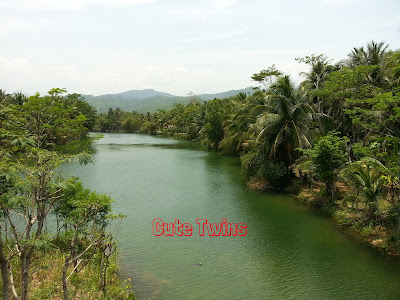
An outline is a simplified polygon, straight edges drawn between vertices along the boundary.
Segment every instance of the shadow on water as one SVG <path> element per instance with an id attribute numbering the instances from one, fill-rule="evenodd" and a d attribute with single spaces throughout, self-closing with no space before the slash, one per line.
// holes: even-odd
<path id="1" fill-rule="evenodd" d="M 91 153 L 97 153 L 100 149 L 104 147 L 115 150 L 121 149 L 125 149 L 130 147 L 147 148 L 171 149 L 175 149 L 204 151 L 208 150 L 207 146 L 197 143 L 188 141 L 178 140 L 173 139 L 160 136 L 153 136 L 143 135 L 146 139 L 150 138 L 149 142 L 144 142 L 140 140 L 134 140 L 124 139 L 122 144 L 121 139 L 117 140 L 120 142 L 114 142 L 115 138 L 111 139 L 107 138 L 103 138 L 98 141 L 94 142 L 89 148 Z M 132 136 L 132 134 L 114 133 L 111 135 L 122 138 Z"/>
<path id="2" fill-rule="evenodd" d="M 128 147 L 152 148 L 169 149 L 174 149 L 195 150 L 204 150 L 208 149 L 204 146 L 198 145 L 194 143 L 190 142 L 179 142 L 181 143 L 171 144 L 161 144 L 163 143 L 157 144 L 142 143 L 126 144 L 120 144 L 116 143 L 102 144 L 96 146 L 95 148 L 107 146 L 114 147 L 119 147 L 123 148 Z"/>

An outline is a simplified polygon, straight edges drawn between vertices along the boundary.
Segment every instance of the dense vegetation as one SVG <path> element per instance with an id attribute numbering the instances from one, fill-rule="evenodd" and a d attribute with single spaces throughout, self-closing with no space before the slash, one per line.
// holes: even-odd
<path id="1" fill-rule="evenodd" d="M 1 299 L 14 299 L 92 298 L 127 299 L 129 295 L 125 288 L 121 286 L 116 275 L 116 254 L 115 239 L 109 231 L 109 224 L 123 217 L 111 214 L 111 198 L 85 189 L 77 178 L 67 178 L 60 167 L 64 163 L 74 161 L 85 163 L 91 161 L 88 152 L 76 150 L 91 143 L 87 133 L 94 127 L 96 111 L 77 94 L 65 95 L 66 91 L 62 89 L 52 89 L 44 98 L 38 94 L 28 97 L 22 93 L 8 94 L 0 89 L 0 245 Z M 78 154 L 70 154 L 72 149 Z"/>
<path id="2" fill-rule="evenodd" d="M 160 109 L 168 110 L 173 108 L 175 104 L 188 104 L 194 95 L 191 91 L 185 96 L 176 96 L 166 93 L 160 92 L 150 89 L 145 89 L 143 90 L 133 90 L 115 94 L 109 94 L 96 96 L 88 95 L 84 95 L 85 100 L 90 104 L 94 106 L 98 112 L 106 112 L 110 108 L 114 109 L 118 108 L 127 111 L 135 111 L 143 113 L 156 111 Z M 195 95 L 198 99 L 206 101 L 218 98 L 226 98 L 235 95 L 240 92 L 252 92 L 252 87 L 247 87 L 249 88 L 238 90 L 234 90 L 213 94 L 209 94 Z"/>
<path id="3" fill-rule="evenodd" d="M 189 104 L 176 104 L 172 110 L 161 110 L 151 113 L 126 112 L 118 108 L 97 115 L 95 109 L 76 94 L 66 95 L 66 90 L 54 89 L 45 96 L 36 95 L 29 97 L 20 92 L 9 94 L 0 89 L 0 266 L 3 299 L 51 298 L 72 297 L 123 299 L 129 297 L 125 289 L 120 287 L 116 278 L 116 259 L 115 240 L 108 228 L 111 222 L 118 222 L 122 216 L 111 215 L 111 198 L 85 189 L 78 179 L 65 177 L 60 166 L 69 161 L 90 162 L 90 154 L 78 150 L 90 144 L 89 131 L 110 132 L 133 132 L 162 135 L 203 143 L 209 148 L 226 154 L 240 157 L 243 175 L 250 186 L 299 194 L 300 199 L 336 217 L 341 223 L 349 225 L 368 237 L 373 244 L 388 252 L 400 254 L 400 50 L 391 51 L 385 43 L 372 42 L 363 47 L 354 48 L 344 60 L 335 63 L 324 55 L 312 55 L 297 59 L 299 63 L 305 64 L 309 70 L 301 74 L 305 80 L 298 86 L 286 75 L 272 66 L 251 76 L 260 86 L 253 94 L 240 93 L 232 97 L 204 102 L 192 95 Z"/>
<path id="4" fill-rule="evenodd" d="M 308 71 L 300 74 L 305 78 L 297 87 L 290 78 L 272 66 L 253 75 L 252 79 L 259 83 L 259 89 L 252 95 L 242 93 L 230 98 L 201 102 L 194 97 L 189 105 L 178 104 L 171 110 L 144 114 L 113 109 L 99 115 L 93 130 L 103 132 L 136 132 L 150 134 L 161 134 L 192 141 L 197 141 L 223 153 L 240 156 L 243 174 L 250 185 L 262 188 L 295 192 L 297 187 L 302 187 L 300 198 L 330 214 L 334 214 L 342 222 L 357 229 L 368 236 L 376 245 L 389 251 L 400 253 L 400 205 L 399 201 L 400 171 L 400 50 L 390 50 L 386 44 L 372 41 L 365 46 L 353 48 L 345 59 L 335 63 L 323 54 L 297 58 L 298 62 L 307 65 Z"/>

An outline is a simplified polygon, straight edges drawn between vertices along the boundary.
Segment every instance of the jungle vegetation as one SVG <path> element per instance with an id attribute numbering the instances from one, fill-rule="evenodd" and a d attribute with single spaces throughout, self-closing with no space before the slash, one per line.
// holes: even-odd
<path id="1" fill-rule="evenodd" d="M 48 269 L 52 269 L 58 279 L 45 291 L 67 298 L 80 295 L 80 289 L 100 292 L 96 297 L 83 291 L 84 297 L 123 299 L 130 295 L 116 283 L 115 240 L 108 229 L 111 222 L 117 222 L 122 216 L 113 216 L 110 210 L 112 199 L 88 190 L 75 178 L 67 178 L 58 167 L 68 161 L 90 162 L 90 154 L 76 150 L 90 144 L 89 131 L 158 134 L 204 144 L 211 150 L 240 158 L 244 180 L 253 187 L 295 194 L 303 201 L 338 219 L 341 223 L 353 227 L 383 251 L 400 254 L 400 50 L 391 50 L 386 43 L 370 41 L 367 45 L 351 49 L 346 57 L 336 63 L 321 53 L 295 59 L 307 69 L 301 75 L 303 80 L 299 85 L 273 65 L 254 74 L 251 78 L 259 85 L 253 94 L 240 93 L 228 98 L 202 101 L 193 94 L 188 104 L 176 104 L 171 110 L 161 110 L 151 113 L 127 112 L 117 108 L 98 114 L 79 94 L 66 94 L 65 89 L 52 89 L 46 96 L 34 95 L 29 97 L 20 92 L 9 94 L 0 89 L 0 266 L 3 299 L 35 297 L 43 297 L 43 290 L 29 290 L 30 285 Z M 50 219 L 55 219 L 54 230 L 47 230 Z M 95 279 L 82 286 L 83 278 Z M 49 256 L 54 266 L 46 261 Z"/>
<path id="2" fill-rule="evenodd" d="M 371 238 L 378 236 L 383 238 L 381 245 L 386 251 L 400 251 L 400 199 L 400 50 L 391 50 L 386 43 L 372 41 L 364 46 L 353 48 L 343 60 L 335 62 L 323 54 L 300 57 L 295 59 L 306 68 L 301 74 L 303 81 L 297 86 L 290 77 L 279 70 L 273 65 L 255 74 L 251 77 L 259 86 L 252 95 L 241 93 L 229 98 L 201 101 L 193 95 L 190 104 L 177 104 L 172 110 L 161 110 L 151 113 L 126 112 L 119 109 L 110 109 L 105 113 L 100 113 L 92 130 L 102 132 L 133 132 L 149 134 L 158 134 L 201 143 L 213 150 L 240 157 L 243 175 L 248 184 L 266 189 L 296 193 L 303 187 L 299 197 L 329 214 L 334 215 L 344 224 L 358 228 Z"/>
<path id="3" fill-rule="evenodd" d="M 77 94 L 67 94 L 65 89 L 54 88 L 45 97 L 38 94 L 29 97 L 21 92 L 7 94 L 4 90 L 0 90 L 0 249 L 1 299 L 61 299 L 80 298 L 129 299 L 129 292 L 120 283 L 116 274 L 117 268 L 115 237 L 110 232 L 109 225 L 124 217 L 111 214 L 112 198 L 91 191 L 83 187 L 77 178 L 69 177 L 62 173 L 62 164 L 70 162 L 90 163 L 90 154 L 86 151 L 76 151 L 90 144 L 91 139 L 88 134 L 95 124 L 96 111 Z"/>

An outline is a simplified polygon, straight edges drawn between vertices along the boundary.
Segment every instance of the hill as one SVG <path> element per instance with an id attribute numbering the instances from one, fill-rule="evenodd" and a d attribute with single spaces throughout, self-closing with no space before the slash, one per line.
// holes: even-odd
<path id="1" fill-rule="evenodd" d="M 248 88 L 237 90 L 233 90 L 212 94 L 206 94 L 186 96 L 175 96 L 168 93 L 159 92 L 152 89 L 136 90 L 132 90 L 115 94 L 107 94 L 98 96 L 88 95 L 82 95 L 86 100 L 89 103 L 95 107 L 98 112 L 105 112 L 110 108 L 114 109 L 119 108 L 129 112 L 134 110 L 142 113 L 155 111 L 159 109 L 167 110 L 172 108 L 175 104 L 180 103 L 184 104 L 189 103 L 193 97 L 201 101 L 208 101 L 217 98 L 221 99 L 231 97 L 241 92 L 248 94 L 252 94 L 254 92 L 253 87 L 246 87 Z"/>

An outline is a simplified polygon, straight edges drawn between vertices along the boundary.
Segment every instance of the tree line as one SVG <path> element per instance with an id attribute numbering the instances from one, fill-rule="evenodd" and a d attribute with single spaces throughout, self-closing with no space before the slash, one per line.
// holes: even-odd
<path id="1" fill-rule="evenodd" d="M 114 264 L 115 248 L 115 239 L 108 228 L 111 222 L 124 217 L 111 214 L 111 204 L 113 200 L 108 196 L 95 193 L 85 188 L 77 178 L 65 176 L 61 168 L 63 164 L 72 162 L 87 163 L 91 161 L 90 154 L 86 151 L 69 151 L 73 145 L 81 147 L 89 145 L 91 140 L 88 134 L 95 124 L 96 110 L 76 94 L 67 94 L 65 89 L 54 88 L 45 97 L 38 94 L 29 97 L 21 92 L 7 94 L 4 90 L 0 90 L 0 262 L 2 299 L 22 299 L 33 298 L 34 292 L 37 298 L 61 296 L 66 300 L 80 295 L 76 285 L 80 273 L 88 274 L 94 278 L 94 285 L 99 294 L 112 299 L 125 299 L 129 297 L 126 289 L 113 286 L 113 293 L 107 293 L 112 277 L 117 277 L 110 268 L 110 264 Z M 44 288 L 43 291 L 30 291 L 29 287 L 35 276 L 41 272 L 53 275 L 53 270 L 60 270 L 59 274 L 55 274 L 55 289 Z M 90 269 L 93 273 L 86 273 Z"/>
<path id="2" fill-rule="evenodd" d="M 144 114 L 113 109 L 100 114 L 78 94 L 67 94 L 64 89 L 52 89 L 45 97 L 38 94 L 29 97 L 20 92 L 9 94 L 0 89 L 0 266 L 3 299 L 27 299 L 32 278 L 47 267 L 39 258 L 55 249 L 62 257 L 59 279 L 62 294 L 64 299 L 69 299 L 74 278 L 91 266 L 96 266 L 96 286 L 105 295 L 115 299 L 129 297 L 121 291 L 110 287 L 112 258 L 115 253 L 115 240 L 108 229 L 111 222 L 123 217 L 111 214 L 111 198 L 88 190 L 75 178 L 69 178 L 62 173 L 61 164 L 72 161 L 90 163 L 90 155 L 81 147 L 90 145 L 89 131 L 108 132 L 130 132 L 161 135 L 202 143 L 210 149 L 240 158 L 243 176 L 248 183 L 261 188 L 289 192 L 308 191 L 303 198 L 310 204 L 334 215 L 342 222 L 373 236 L 379 235 L 384 240 L 382 248 L 400 253 L 400 50 L 390 50 L 387 44 L 372 41 L 365 46 L 353 48 L 345 59 L 335 62 L 322 54 L 296 58 L 298 62 L 306 66 L 309 70 L 301 74 L 304 80 L 297 86 L 289 76 L 272 66 L 254 74 L 252 78 L 259 86 L 252 95 L 241 93 L 233 97 L 202 102 L 193 95 L 189 104 L 177 104 L 173 109 Z M 47 224 L 55 219 L 55 230 L 47 230 Z"/>
<path id="3" fill-rule="evenodd" d="M 399 181 L 400 170 L 400 50 L 391 50 L 386 43 L 373 41 L 364 46 L 353 48 L 343 60 L 334 62 L 324 54 L 301 57 L 295 59 L 309 69 L 301 74 L 303 81 L 297 86 L 290 77 L 273 66 L 256 73 L 251 77 L 259 86 L 252 95 L 242 93 L 230 98 L 200 102 L 194 97 L 189 105 L 178 104 L 171 110 L 144 114 L 113 109 L 99 115 L 94 126 L 94 131 L 109 132 L 134 132 L 150 134 L 159 134 L 202 143 L 215 150 L 240 157 L 243 175 L 248 182 L 258 183 L 265 189 L 282 190 L 300 184 L 308 185 L 312 193 L 312 204 L 340 217 L 343 222 L 363 228 L 379 228 L 384 225 L 391 232 L 390 239 L 399 251 L 400 227 Z"/>

